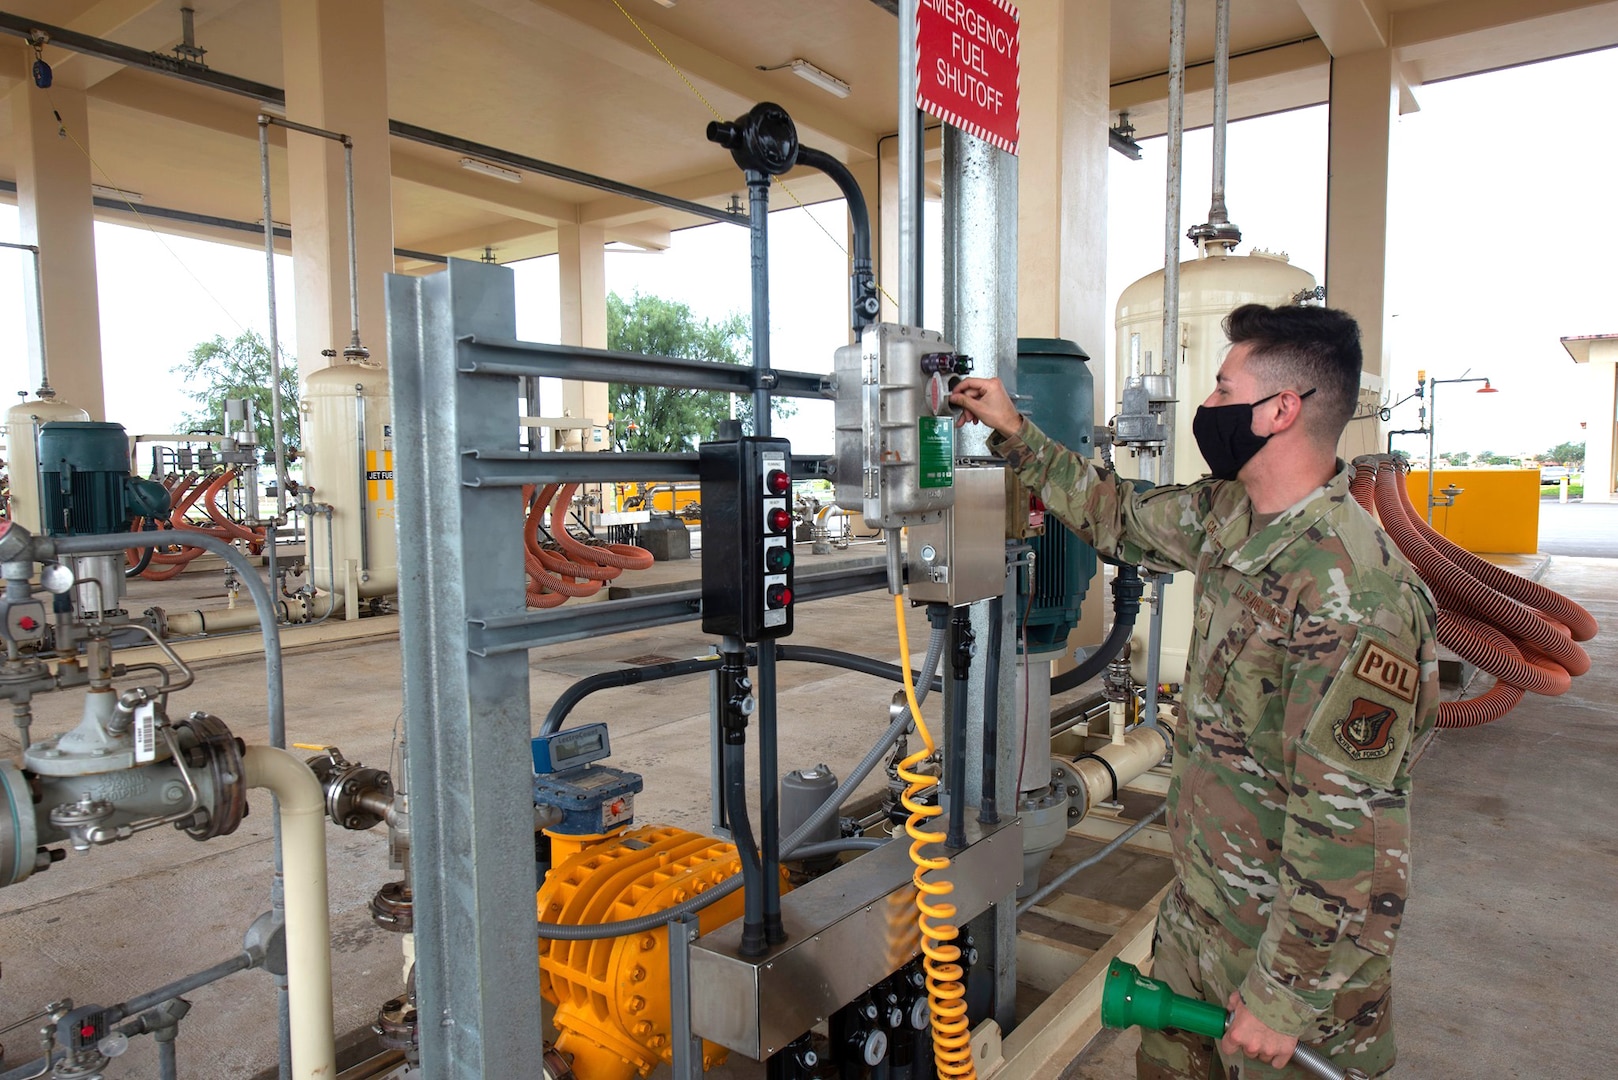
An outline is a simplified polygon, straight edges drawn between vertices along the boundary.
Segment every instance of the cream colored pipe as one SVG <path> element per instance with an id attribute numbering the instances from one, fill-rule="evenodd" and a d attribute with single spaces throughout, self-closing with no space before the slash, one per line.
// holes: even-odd
<path id="1" fill-rule="evenodd" d="M 166 616 L 166 629 L 170 636 L 186 637 L 259 626 L 259 617 L 256 607 L 249 605 L 244 607 L 168 612 Z"/>
<path id="2" fill-rule="evenodd" d="M 271 791 L 278 800 L 282 834 L 285 889 L 285 928 L 289 993 L 292 1074 L 295 1080 L 332 1080 L 336 1076 L 329 932 L 324 790 L 309 768 L 291 752 L 270 747 L 250 746 L 243 753 L 247 786 Z"/>
<path id="3" fill-rule="evenodd" d="M 1080 817 L 1098 802 L 1117 801 L 1118 789 L 1129 783 L 1159 763 L 1172 745 L 1173 731 L 1166 725 L 1161 723 L 1155 726 L 1138 725 L 1125 734 L 1121 742 L 1112 742 L 1072 763 L 1084 787 Z"/>

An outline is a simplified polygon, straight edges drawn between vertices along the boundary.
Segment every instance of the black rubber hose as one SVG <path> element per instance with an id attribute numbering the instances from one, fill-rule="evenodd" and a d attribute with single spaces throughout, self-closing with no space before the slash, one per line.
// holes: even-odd
<path id="1" fill-rule="evenodd" d="M 856 179 L 844 164 L 826 152 L 801 144 L 798 149 L 797 164 L 819 170 L 832 179 L 842 192 L 846 201 L 853 235 L 852 258 L 869 262 L 871 258 L 871 227 L 867 203 Z"/>
<path id="2" fill-rule="evenodd" d="M 784 941 L 786 936 L 781 911 L 780 876 L 779 791 L 776 695 L 776 641 L 764 640 L 757 647 L 760 786 L 763 910 L 766 939 L 771 946 Z"/>
<path id="3" fill-rule="evenodd" d="M 782 661 L 816 663 L 864 673 L 896 683 L 902 683 L 903 677 L 898 666 L 841 651 L 819 647 L 781 644 L 777 646 L 777 658 Z M 942 675 L 933 677 L 931 690 L 941 691 L 943 687 Z"/>
<path id="4" fill-rule="evenodd" d="M 546 735 L 556 732 L 572 709 L 586 697 L 600 690 L 633 685 L 718 669 L 723 662 L 719 656 L 708 656 L 643 667 L 628 668 L 599 673 L 580 680 L 566 689 L 552 705 L 541 726 L 540 733 Z"/>
<path id="5" fill-rule="evenodd" d="M 724 746 L 726 777 L 726 805 L 730 828 L 740 861 L 744 895 L 744 918 L 740 952 L 744 956 L 759 956 L 768 950 L 764 921 L 764 905 L 762 869 L 748 814 L 745 792 L 745 743 L 727 741 Z"/>
<path id="6" fill-rule="evenodd" d="M 716 655 L 644 667 L 620 669 L 589 676 L 568 687 L 551 706 L 540 729 L 540 734 L 552 734 L 561 728 L 567 716 L 584 698 L 601 690 L 633 685 L 718 669 L 722 662 Z M 898 683 L 903 682 L 899 667 L 845 652 L 817 647 L 779 645 L 777 649 L 777 660 L 816 663 L 860 672 Z M 942 689 L 942 677 L 934 677 L 932 690 Z"/>
<path id="7" fill-rule="evenodd" d="M 951 617 L 951 673 L 949 708 L 949 750 L 944 763 L 945 786 L 949 802 L 945 845 L 957 850 L 965 847 L 966 778 L 968 685 L 970 661 L 974 648 L 968 608 L 954 608 Z"/>
<path id="8" fill-rule="evenodd" d="M 1003 640 L 1002 623 L 1003 598 L 998 596 L 990 599 L 988 609 L 988 623 L 989 629 L 984 682 L 985 687 L 980 808 L 977 821 L 985 825 L 998 824 L 999 817 L 996 797 L 1000 652 Z"/>
<path id="9" fill-rule="evenodd" d="M 827 153 L 799 144 L 796 163 L 822 171 L 836 183 L 845 197 L 853 234 L 852 272 L 850 278 L 851 325 L 857 331 L 876 321 L 880 308 L 871 256 L 871 230 L 869 214 L 865 199 L 857 181 L 845 165 Z"/>
<path id="10" fill-rule="evenodd" d="M 1082 663 L 1070 671 L 1052 678 L 1050 690 L 1053 695 L 1076 688 L 1102 672 L 1108 663 L 1119 655 L 1130 639 L 1144 590 L 1137 567 L 1121 565 L 1113 582 L 1114 604 L 1114 622 L 1108 637 L 1096 651 Z"/>
<path id="11" fill-rule="evenodd" d="M 136 564 L 125 568 L 125 579 L 135 579 L 145 572 L 152 560 L 155 549 L 149 547 L 141 549 L 141 554 Z M 156 531 L 157 527 L 154 522 L 146 521 L 142 531 Z"/>

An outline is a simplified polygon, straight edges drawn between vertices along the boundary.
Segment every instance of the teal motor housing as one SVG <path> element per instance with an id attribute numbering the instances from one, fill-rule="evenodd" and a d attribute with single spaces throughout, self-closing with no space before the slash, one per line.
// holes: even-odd
<path id="1" fill-rule="evenodd" d="M 1036 654 L 1060 648 L 1077 624 L 1089 585 L 1097 571 L 1098 559 L 1095 550 L 1052 517 L 1047 517 L 1044 534 L 1030 539 L 1034 554 L 1031 590 L 1028 566 L 1019 567 L 1019 623 L 1026 626 L 1025 649 Z M 1094 379 L 1087 354 L 1078 344 L 1065 339 L 1019 338 L 1016 381 L 1018 395 L 1028 406 L 1028 414 L 1043 432 L 1085 458 L 1094 456 Z"/>
<path id="2" fill-rule="evenodd" d="M 127 435 L 122 424 L 76 421 L 54 421 L 41 426 L 38 445 L 42 525 L 48 536 L 101 535 L 128 531 L 134 517 L 163 518 L 170 512 L 169 494 L 160 484 L 130 475 Z"/>

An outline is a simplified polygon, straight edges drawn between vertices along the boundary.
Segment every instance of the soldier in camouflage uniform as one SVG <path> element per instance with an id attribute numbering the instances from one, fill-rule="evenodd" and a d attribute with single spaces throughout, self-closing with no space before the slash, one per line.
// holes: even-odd
<path id="1" fill-rule="evenodd" d="M 1348 315 L 1328 309 L 1247 305 L 1225 321 L 1233 344 L 1194 428 L 1214 478 L 1145 492 L 1062 448 L 1017 413 L 998 380 L 964 379 L 951 402 L 997 430 L 990 444 L 1054 512 L 1099 550 L 1159 572 L 1190 570 L 1195 578 L 1195 618 L 1184 693 L 1186 719 L 1176 734 L 1167 818 L 1178 881 L 1158 915 L 1153 972 L 1178 992 L 1230 1007 L 1232 1023 L 1220 1043 L 1179 1031 L 1142 1032 L 1139 1078 L 1259 1080 L 1308 1075 L 1288 1062 L 1300 1038 L 1342 1066 L 1381 1076 L 1393 1065 L 1390 960 L 1408 889 L 1410 764 L 1437 719 L 1435 608 L 1429 592 L 1371 517 L 1349 496 L 1350 469 L 1334 456 L 1336 443 L 1357 402 L 1361 361 L 1357 327 Z"/>

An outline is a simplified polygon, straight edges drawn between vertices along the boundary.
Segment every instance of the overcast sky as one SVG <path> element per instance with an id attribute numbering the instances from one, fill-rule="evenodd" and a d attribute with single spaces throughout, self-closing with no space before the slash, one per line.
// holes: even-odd
<path id="1" fill-rule="evenodd" d="M 1389 388 L 1399 397 L 1414 387 L 1419 369 L 1441 378 L 1486 374 L 1502 392 L 1478 397 L 1465 387 L 1440 388 L 1438 449 L 1531 453 L 1580 438 L 1582 382 L 1558 337 L 1618 331 L 1618 260 L 1611 253 L 1618 132 L 1618 53 L 1608 51 L 1417 88 L 1421 111 L 1399 118 L 1394 145 L 1388 291 L 1393 351 Z M 200 340 L 266 327 L 263 253 L 99 223 L 96 232 L 108 418 L 137 431 L 166 430 L 186 405 L 172 367 Z M 1244 229 L 1244 247 L 1287 251 L 1296 265 L 1324 276 L 1326 109 L 1319 107 L 1233 124 L 1229 132 L 1228 202 L 1232 219 Z M 845 334 L 846 273 L 843 253 L 803 210 L 772 216 L 772 353 L 776 367 L 825 372 Z M 624 296 L 639 291 L 681 300 L 706 319 L 749 310 L 747 231 L 733 225 L 712 225 L 676 233 L 672 249 L 659 255 L 608 252 L 608 287 Z M 1147 141 L 1141 163 L 1110 155 L 1108 303 L 1128 284 L 1162 265 L 1163 140 Z M 0 388 L 29 390 L 21 276 L 27 254 L 0 250 Z M 536 341 L 557 337 L 556 259 L 518 265 L 519 333 Z M 1209 135 L 1201 130 L 1187 135 L 1183 224 L 1204 220 L 1208 201 Z M 810 403 L 778 430 L 806 452 L 827 452 L 831 443 L 829 404 Z M 281 338 L 294 341 L 290 263 L 280 258 Z M 839 240 L 845 234 L 841 205 L 811 210 Z M 0 240 L 18 240 L 17 210 L 0 205 Z M 937 263 L 930 272 L 928 321 L 939 323 Z M 1417 427 L 1414 402 L 1396 412 L 1393 426 Z M 1094 356 L 1111 356 L 1111 343 L 1083 343 Z M 779 191 L 771 205 L 792 205 Z"/>

